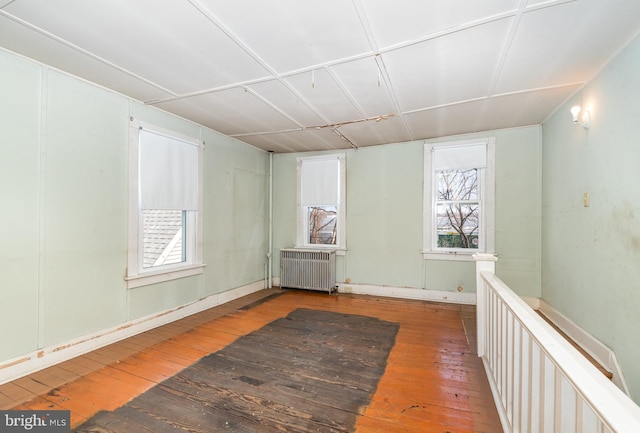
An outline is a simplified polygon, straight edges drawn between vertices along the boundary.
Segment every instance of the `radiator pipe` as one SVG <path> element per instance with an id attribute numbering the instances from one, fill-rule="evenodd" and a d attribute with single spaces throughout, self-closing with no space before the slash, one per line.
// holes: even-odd
<path id="1" fill-rule="evenodd" d="M 267 288 L 272 288 L 272 272 L 273 262 L 272 264 L 273 256 L 272 252 L 273 246 L 273 151 L 269 151 L 269 165 L 268 198 L 268 250 L 267 257 L 268 261 L 267 272 Z"/>

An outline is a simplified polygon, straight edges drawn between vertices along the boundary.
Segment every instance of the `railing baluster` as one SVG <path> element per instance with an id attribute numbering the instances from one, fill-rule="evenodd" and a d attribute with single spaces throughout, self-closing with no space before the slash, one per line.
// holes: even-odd
<path id="1" fill-rule="evenodd" d="M 507 308 L 507 349 L 506 353 L 507 363 L 507 377 L 506 390 L 508 410 L 507 413 L 512 426 L 513 425 L 514 415 L 514 365 L 515 361 L 513 320 L 514 321 L 513 315 Z"/>
<path id="2" fill-rule="evenodd" d="M 526 433 L 532 433 L 532 425 L 531 425 L 533 406 L 534 397 L 533 390 L 533 340 L 527 335 L 527 363 L 528 367 L 527 380 L 527 393 L 523 393 L 523 396 L 526 396 L 527 400 L 527 408 L 526 419 L 525 419 L 527 428 Z"/>
<path id="3" fill-rule="evenodd" d="M 562 433 L 562 417 L 563 413 L 562 400 L 562 378 L 557 369 L 557 367 L 554 371 L 554 402 L 556 403 L 554 406 L 554 433 Z M 568 431 L 563 433 L 569 433 Z"/>
<path id="4" fill-rule="evenodd" d="M 546 385 L 546 361 L 544 351 L 538 345 L 539 349 L 539 367 L 540 371 L 539 384 L 539 395 L 540 399 L 539 404 L 539 424 L 541 431 L 547 433 L 546 428 L 545 420 L 547 400 Z"/>
<path id="5" fill-rule="evenodd" d="M 576 408 L 575 415 L 575 419 L 576 433 L 584 433 L 583 424 L 583 419 L 584 415 L 583 410 L 584 406 L 581 398 L 578 393 L 575 393 L 575 404 Z"/>
<path id="6" fill-rule="evenodd" d="M 492 350 L 491 354 L 492 356 L 491 363 L 495 380 L 497 380 L 497 370 L 498 346 L 499 342 L 498 337 L 498 304 L 497 297 L 494 292 L 491 292 L 492 300 L 492 320 L 490 324 L 491 326 L 490 332 L 493 337 L 491 342 Z"/>
<path id="7" fill-rule="evenodd" d="M 495 256 L 476 254 L 478 299 L 478 352 L 486 367 L 490 384 L 505 432 L 532 433 L 640 433 L 640 408 L 633 401 L 602 375 L 568 343 L 501 281 L 495 275 Z"/>
<path id="8" fill-rule="evenodd" d="M 523 366 L 523 353 L 522 330 L 521 323 L 514 317 L 514 356 L 513 379 L 513 419 L 512 424 L 515 431 L 521 431 L 522 402 L 522 397 L 523 393 L 522 388 Z"/>
<path id="9" fill-rule="evenodd" d="M 502 403 L 504 406 L 504 392 L 502 370 L 502 357 L 504 349 L 503 346 L 504 341 L 503 336 L 502 330 L 503 306 L 499 298 L 497 296 L 496 299 L 498 310 L 497 316 L 498 322 L 497 334 L 496 341 L 499 347 L 497 361 L 497 367 L 498 387 L 500 394 L 501 392 Z"/>

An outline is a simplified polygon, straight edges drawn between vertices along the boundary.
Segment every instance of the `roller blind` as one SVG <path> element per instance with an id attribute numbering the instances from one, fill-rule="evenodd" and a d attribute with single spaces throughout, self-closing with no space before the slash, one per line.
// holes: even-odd
<path id="1" fill-rule="evenodd" d="M 304 159 L 301 163 L 301 202 L 303 206 L 319 206 L 338 205 L 339 199 L 340 160 L 336 157 L 329 159 Z"/>
<path id="2" fill-rule="evenodd" d="M 139 135 L 139 172 L 141 209 L 157 209 L 198 210 L 198 154 L 199 142 L 191 142 L 170 136 L 148 129 L 141 129 Z"/>
<path id="3" fill-rule="evenodd" d="M 477 143 L 475 144 L 456 145 L 437 147 L 433 147 L 433 167 L 435 171 L 446 170 L 463 170 L 475 168 L 485 168 L 487 164 L 487 148 L 486 143 Z"/>

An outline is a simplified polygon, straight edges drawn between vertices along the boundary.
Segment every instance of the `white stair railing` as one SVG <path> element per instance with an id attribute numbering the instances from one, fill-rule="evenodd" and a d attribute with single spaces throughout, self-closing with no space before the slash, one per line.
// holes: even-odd
<path id="1" fill-rule="evenodd" d="M 537 314 L 519 297 L 495 275 L 495 256 L 487 254 L 476 254 L 477 283 L 477 309 L 478 355 L 482 358 L 505 433 L 640 433 L 640 408 Z"/>

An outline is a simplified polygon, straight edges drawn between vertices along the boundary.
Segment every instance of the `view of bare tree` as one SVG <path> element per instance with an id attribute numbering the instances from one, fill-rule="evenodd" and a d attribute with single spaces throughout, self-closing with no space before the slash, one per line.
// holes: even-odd
<path id="1" fill-rule="evenodd" d="M 478 248 L 479 224 L 479 210 L 480 204 L 478 186 L 478 169 L 468 170 L 446 170 L 437 172 L 437 199 L 436 207 L 438 239 L 438 247 L 445 248 Z"/>
<path id="2" fill-rule="evenodd" d="M 336 207 L 308 207 L 309 223 L 309 244 L 325 244 L 334 245 L 336 244 L 337 224 L 337 211 Z"/>

